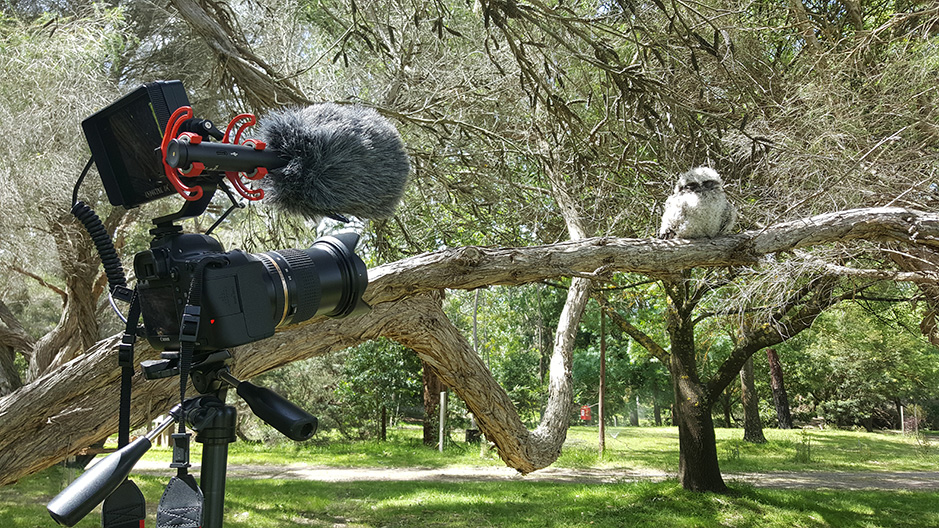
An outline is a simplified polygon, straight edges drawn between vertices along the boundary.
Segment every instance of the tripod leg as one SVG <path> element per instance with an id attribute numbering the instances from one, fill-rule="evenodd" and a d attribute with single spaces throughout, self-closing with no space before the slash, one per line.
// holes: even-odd
<path id="1" fill-rule="evenodd" d="M 192 428 L 197 432 L 196 441 L 203 444 L 202 463 L 200 474 L 200 485 L 205 499 L 203 511 L 203 528 L 221 528 L 224 514 L 224 497 L 227 466 L 228 444 L 236 440 L 236 426 L 237 412 L 233 406 L 225 405 L 223 401 L 213 396 L 204 396 L 199 398 L 188 412 L 187 420 Z"/>
<path id="2" fill-rule="evenodd" d="M 200 484 L 205 498 L 204 521 L 203 528 L 221 528 L 224 514 L 224 506 L 225 484 L 227 467 L 228 443 L 220 444 L 204 444 L 203 448 Z"/>

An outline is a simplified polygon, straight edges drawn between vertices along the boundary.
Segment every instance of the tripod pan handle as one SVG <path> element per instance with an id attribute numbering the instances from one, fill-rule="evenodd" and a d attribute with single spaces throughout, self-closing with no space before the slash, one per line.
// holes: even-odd
<path id="1" fill-rule="evenodd" d="M 243 381 L 237 384 L 236 393 L 245 400 L 256 415 L 264 421 L 288 437 L 296 441 L 304 441 L 309 439 L 316 431 L 318 423 L 316 418 L 286 399 L 269 389 L 254 385 L 248 382 Z"/>
<path id="2" fill-rule="evenodd" d="M 96 463 L 80 476 L 48 503 L 47 508 L 53 519 L 59 524 L 71 527 L 77 523 L 121 485 L 128 476 L 136 463 L 152 446 L 149 437 L 141 437 Z"/>

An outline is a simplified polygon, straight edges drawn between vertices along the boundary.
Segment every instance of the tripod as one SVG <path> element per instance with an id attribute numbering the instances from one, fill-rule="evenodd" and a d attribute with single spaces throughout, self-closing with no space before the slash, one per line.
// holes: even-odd
<path id="1" fill-rule="evenodd" d="M 238 379 L 231 375 L 229 367 L 234 359 L 227 349 L 198 355 L 191 369 L 190 378 L 200 395 L 189 399 L 173 408 L 169 417 L 148 433 L 100 461 L 74 481 L 48 504 L 48 510 L 57 523 L 72 527 L 104 499 L 116 502 L 112 509 L 124 511 L 133 508 L 134 504 L 121 504 L 121 499 L 114 500 L 109 497 L 124 484 L 133 467 L 152 445 L 152 440 L 184 416 L 187 424 L 197 433 L 195 440 L 203 444 L 199 486 L 205 502 L 200 505 L 202 528 L 222 528 L 228 453 L 228 444 L 235 441 L 237 410 L 224 402 L 229 388 L 234 388 L 258 417 L 294 441 L 308 440 L 316 431 L 317 419 L 273 391 Z M 140 363 L 148 380 L 179 375 L 178 356 L 171 352 L 163 354 L 163 359 Z M 188 435 L 174 435 L 173 467 L 184 469 L 188 467 Z M 125 526 L 125 515 L 109 526 L 105 511 L 103 517 L 104 528 Z M 142 496 L 129 495 L 127 502 L 142 501 Z M 157 528 L 176 524 L 161 524 L 159 511 Z"/>

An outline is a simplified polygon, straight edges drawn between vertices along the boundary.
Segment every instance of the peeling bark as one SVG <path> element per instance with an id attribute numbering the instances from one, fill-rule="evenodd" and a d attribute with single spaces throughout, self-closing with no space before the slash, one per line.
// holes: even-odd
<path id="1" fill-rule="evenodd" d="M 51 233 L 55 241 L 62 268 L 66 276 L 65 303 L 59 322 L 55 328 L 38 340 L 32 348 L 27 373 L 27 382 L 31 382 L 47 371 L 59 367 L 94 345 L 98 338 L 98 323 L 95 315 L 98 297 L 94 293 L 99 265 L 98 257 L 90 237 L 82 230 L 78 221 L 69 214 L 51 225 Z"/>
<path id="2" fill-rule="evenodd" d="M 238 88 L 252 105 L 259 108 L 276 108 L 288 105 L 299 105 L 311 103 L 296 85 L 286 80 L 284 75 L 252 52 L 240 31 L 232 24 L 226 4 L 209 0 L 198 2 L 191 0 L 172 0 L 171 2 L 179 14 L 206 43 L 213 52 L 221 68 L 230 78 L 237 79 Z"/>
<path id="3" fill-rule="evenodd" d="M 635 239 L 605 237 L 561 242 L 553 245 L 516 248 L 464 247 L 428 253 L 387 264 L 370 271 L 370 280 L 383 283 L 381 289 L 375 289 L 375 302 L 385 302 L 424 292 L 451 288 L 468 290 L 491 285 L 518 285 L 561 276 L 578 276 L 586 278 L 605 278 L 614 272 L 633 272 L 657 277 L 673 275 L 678 270 L 700 267 L 722 267 L 758 264 L 761 256 L 833 242 L 870 241 L 896 241 L 934 252 L 939 251 L 939 214 L 896 208 L 868 208 L 829 213 L 730 236 L 711 239 L 683 240 Z M 885 272 L 881 280 L 939 280 L 939 275 L 927 270 L 904 276 Z"/>

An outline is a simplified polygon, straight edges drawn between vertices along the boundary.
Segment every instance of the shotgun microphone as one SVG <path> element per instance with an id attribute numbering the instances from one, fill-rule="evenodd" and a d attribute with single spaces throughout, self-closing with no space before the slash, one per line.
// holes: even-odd
<path id="1" fill-rule="evenodd" d="M 240 145 L 211 142 L 190 143 L 185 141 L 171 140 L 165 161 L 172 167 L 183 169 L 198 161 L 209 171 L 230 171 L 250 173 L 262 166 L 268 170 L 268 175 L 259 181 L 268 202 L 281 209 L 310 218 L 333 217 L 348 215 L 364 218 L 387 218 L 392 216 L 403 195 L 410 167 L 401 137 L 393 125 L 376 111 L 367 107 L 322 103 L 312 106 L 274 111 L 260 121 L 259 140 L 267 145 L 263 150 Z"/>
<path id="2" fill-rule="evenodd" d="M 392 216 L 403 194 L 409 171 L 409 162 L 400 136 L 394 126 L 374 110 L 366 107 L 324 103 L 301 108 L 275 111 L 260 122 L 259 134 L 270 150 L 287 160 L 284 166 L 272 170 L 260 183 L 271 203 L 285 210 L 311 218 L 346 214 L 362 218 L 386 218 Z"/>

